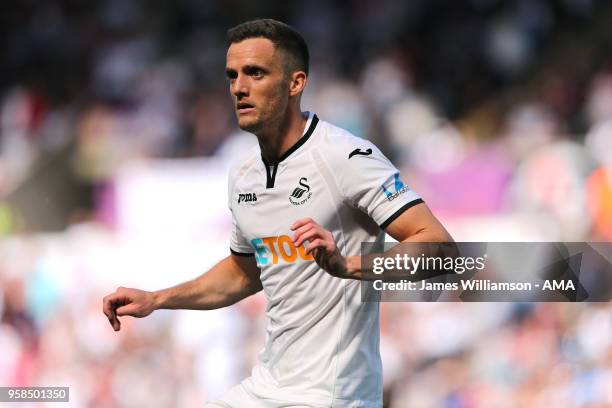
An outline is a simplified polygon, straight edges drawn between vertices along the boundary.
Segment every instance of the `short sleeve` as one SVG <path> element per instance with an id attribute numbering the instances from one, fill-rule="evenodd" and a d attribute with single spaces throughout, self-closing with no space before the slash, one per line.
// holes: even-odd
<path id="1" fill-rule="evenodd" d="M 376 146 L 365 140 L 360 141 L 361 147 L 347 149 L 339 159 L 344 161 L 344 165 L 336 168 L 341 168 L 340 175 L 340 183 L 344 196 L 350 204 L 366 213 L 383 229 L 405 211 L 415 205 L 423 202 L 420 196 L 407 185 L 402 178 L 399 171 L 380 151 Z"/>
<path id="2" fill-rule="evenodd" d="M 242 256 L 254 256 L 254 251 L 248 240 L 244 236 L 237 223 L 233 207 L 233 189 L 234 171 L 230 171 L 228 179 L 228 208 L 230 209 L 232 216 L 232 224 L 230 242 L 230 250 L 232 254 Z"/>
<path id="3" fill-rule="evenodd" d="M 254 252 L 253 247 L 249 244 L 248 240 L 244 237 L 241 231 L 236 222 L 236 220 L 232 212 L 232 227 L 230 245 L 230 250 L 234 255 L 245 256 L 254 256 Z"/>

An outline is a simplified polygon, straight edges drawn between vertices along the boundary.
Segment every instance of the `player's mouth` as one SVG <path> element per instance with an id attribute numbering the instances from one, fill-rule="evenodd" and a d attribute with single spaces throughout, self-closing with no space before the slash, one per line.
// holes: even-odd
<path id="1" fill-rule="evenodd" d="M 254 110 L 255 109 L 254 106 L 248 103 L 244 102 L 238 102 L 236 106 L 238 113 L 242 115 L 242 114 L 246 114 Z"/>

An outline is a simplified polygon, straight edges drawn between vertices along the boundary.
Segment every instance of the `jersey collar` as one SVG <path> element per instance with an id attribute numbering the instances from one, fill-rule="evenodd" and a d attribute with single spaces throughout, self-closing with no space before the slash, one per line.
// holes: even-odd
<path id="1" fill-rule="evenodd" d="M 306 130 L 303 136 L 292 146 L 276 161 L 272 163 L 267 161 L 262 155 L 262 159 L 266 167 L 271 166 L 275 166 L 287 158 L 293 153 L 306 143 L 314 131 L 319 121 L 319 120 L 316 114 L 309 114 L 309 118 L 306 125 Z"/>

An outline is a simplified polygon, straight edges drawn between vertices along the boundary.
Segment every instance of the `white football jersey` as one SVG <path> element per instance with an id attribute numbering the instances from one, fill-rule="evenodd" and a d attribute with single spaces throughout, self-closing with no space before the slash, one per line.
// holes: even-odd
<path id="1" fill-rule="evenodd" d="M 233 220 L 231 252 L 238 255 L 254 256 L 261 271 L 261 281 L 268 303 L 266 311 L 267 318 L 266 341 L 250 377 L 243 381 L 242 386 L 246 392 L 272 406 L 279 405 L 325 407 L 382 407 L 382 380 L 379 350 L 379 304 L 361 301 L 361 281 L 333 277 L 320 268 L 312 257 L 305 254 L 305 247 L 296 248 L 292 242 L 291 223 L 308 216 L 331 232 L 340 251 L 345 256 L 360 255 L 361 242 L 384 241 L 384 229 L 405 210 L 421 202 L 420 197 L 401 181 L 398 169 L 371 143 L 310 114 L 303 137 L 275 163 L 268 163 L 263 159 L 258 146 L 229 173 L 229 204 Z"/>

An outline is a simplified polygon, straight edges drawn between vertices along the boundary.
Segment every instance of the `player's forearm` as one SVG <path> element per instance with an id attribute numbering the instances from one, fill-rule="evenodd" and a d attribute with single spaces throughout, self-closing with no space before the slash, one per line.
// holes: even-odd
<path id="1" fill-rule="evenodd" d="M 422 231 L 406 239 L 399 244 L 388 250 L 382 253 L 374 254 L 370 254 L 363 257 L 359 256 L 350 256 L 345 258 L 346 278 L 362 280 L 376 280 L 383 279 L 387 281 L 397 281 L 401 280 L 418 281 L 439 275 L 440 271 L 434 270 L 430 271 L 418 270 L 414 271 L 398 268 L 386 268 L 383 274 L 374 273 L 372 267 L 374 257 L 395 259 L 399 255 L 402 259 L 405 256 L 412 258 L 425 257 L 439 257 L 443 259 L 449 257 L 454 257 L 458 256 L 458 252 L 457 247 L 452 238 L 445 230 L 441 231 L 435 231 Z M 410 243 L 412 245 L 400 245 Z"/>
<path id="2" fill-rule="evenodd" d="M 242 273 L 232 259 L 228 257 L 217 264 L 208 272 L 195 279 L 173 287 L 154 292 L 156 309 L 176 309 L 209 310 L 225 307 L 235 303 L 255 293 L 261 289 L 260 283 L 250 279 Z"/>

